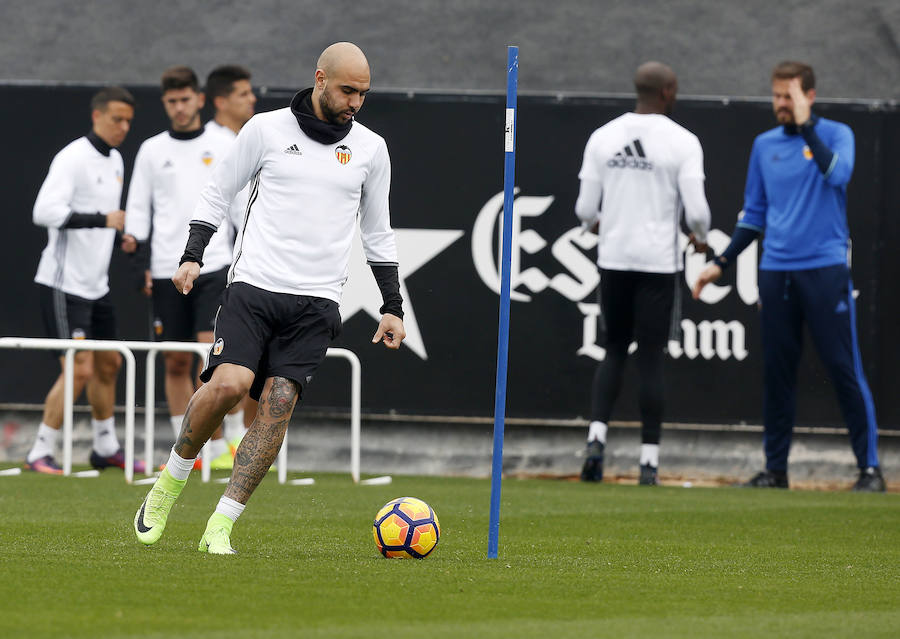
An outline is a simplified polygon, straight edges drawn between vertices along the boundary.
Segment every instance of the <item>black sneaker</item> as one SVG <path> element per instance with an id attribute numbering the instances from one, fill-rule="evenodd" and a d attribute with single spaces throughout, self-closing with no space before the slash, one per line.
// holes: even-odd
<path id="1" fill-rule="evenodd" d="M 654 486 L 659 485 L 658 476 L 658 469 L 655 467 L 648 464 L 644 464 L 640 466 L 639 485 L 643 485 Z"/>
<path id="2" fill-rule="evenodd" d="M 886 492 L 886 485 L 879 467 L 868 467 L 860 470 L 858 478 L 851 491 L 860 492 Z"/>
<path id="3" fill-rule="evenodd" d="M 777 488 L 788 489 L 788 480 L 786 472 L 780 472 L 765 470 L 760 472 L 748 481 L 737 485 L 741 487 L 764 488 Z"/>
<path id="4" fill-rule="evenodd" d="M 581 474 L 581 480 L 588 482 L 601 482 L 603 478 L 603 466 L 605 445 L 597 440 L 587 443 L 586 457 Z"/>

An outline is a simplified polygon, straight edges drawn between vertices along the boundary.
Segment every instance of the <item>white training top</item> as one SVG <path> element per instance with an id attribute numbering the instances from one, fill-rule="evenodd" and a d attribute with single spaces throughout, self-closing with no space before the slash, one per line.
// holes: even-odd
<path id="1" fill-rule="evenodd" d="M 70 143 L 56 154 L 37 196 L 33 210 L 33 223 L 48 228 L 48 242 L 42 254 L 34 281 L 89 300 L 99 299 L 108 293 L 108 272 L 116 233 L 115 229 L 102 227 L 62 229 L 73 212 L 106 214 L 119 209 L 123 184 L 123 161 L 117 149 L 111 149 L 109 156 L 103 156 L 85 136 Z"/>
<path id="2" fill-rule="evenodd" d="M 202 188 L 210 178 L 214 168 L 234 143 L 233 139 L 213 129 L 205 129 L 199 136 L 189 139 L 177 139 L 165 131 L 145 140 L 138 151 L 127 197 L 125 232 L 144 242 L 150 235 L 152 222 L 152 237 L 150 249 L 150 270 L 154 279 L 170 279 L 176 271 L 187 241 L 191 216 L 197 204 Z M 201 273 L 215 272 L 229 266 L 232 260 L 233 236 L 231 225 L 227 225 L 214 234 L 205 253 Z M 240 223 L 244 211 L 231 208 L 230 212 L 235 225 Z"/>
<path id="3" fill-rule="evenodd" d="M 321 144 L 305 135 L 289 107 L 253 116 L 242 128 L 230 153 L 214 170 L 212 179 L 203 190 L 193 220 L 219 227 L 234 196 L 252 178 L 249 204 L 228 281 L 244 282 L 269 291 L 322 297 L 340 302 L 341 289 L 349 274 L 348 264 L 358 215 L 364 251 L 370 264 L 397 264 L 396 240 L 389 220 L 390 159 L 384 139 L 356 121 L 345 138 L 333 144 Z"/>
<path id="4" fill-rule="evenodd" d="M 703 151 L 696 136 L 664 115 L 626 113 L 594 131 L 587 143 L 580 173 L 581 189 L 575 212 L 584 223 L 591 224 L 599 218 L 598 266 L 607 269 L 671 274 L 682 269 L 683 257 L 678 247 L 678 235 L 682 208 L 685 213 L 685 221 L 698 240 L 705 241 L 710 222 L 710 214 L 704 191 Z"/>
<path id="5" fill-rule="evenodd" d="M 233 217 L 233 222 L 235 235 L 239 235 L 243 222 L 243 218 L 249 198 L 249 186 L 245 186 L 238 194 L 232 204 L 232 212 L 237 213 L 237 217 Z M 206 123 L 205 128 L 219 132 L 233 141 L 238 135 L 230 128 L 218 123 L 215 119 L 211 119 Z"/>

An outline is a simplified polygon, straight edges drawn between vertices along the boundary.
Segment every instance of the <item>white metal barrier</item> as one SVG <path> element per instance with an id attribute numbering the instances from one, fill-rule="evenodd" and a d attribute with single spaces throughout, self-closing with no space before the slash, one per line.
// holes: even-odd
<path id="1" fill-rule="evenodd" d="M 65 350 L 64 373 L 63 463 L 63 474 L 67 476 L 71 474 L 74 391 L 74 355 L 76 351 L 116 351 L 121 354 L 125 363 L 126 375 L 125 419 L 126 442 L 125 447 L 125 478 L 130 484 L 133 478 L 135 387 L 135 359 L 131 350 L 120 342 L 113 340 L 85 340 L 38 338 L 0 337 L 0 348 L 13 349 L 48 350 Z"/>
<path id="2" fill-rule="evenodd" d="M 125 428 L 125 480 L 130 484 L 133 480 L 135 432 L 134 422 L 135 400 L 135 360 L 133 351 L 147 351 L 147 366 L 145 376 L 145 459 L 147 476 L 152 475 L 155 423 L 155 368 L 156 354 L 161 351 L 194 352 L 205 358 L 211 345 L 207 343 L 53 339 L 46 338 L 2 337 L 0 341 L 0 349 L 47 350 L 65 350 L 64 381 L 63 467 L 64 475 L 71 475 L 72 432 L 74 399 L 74 352 L 79 351 L 116 351 L 122 354 L 126 367 Z M 342 348 L 329 348 L 325 356 L 346 359 L 351 365 L 351 475 L 355 484 L 360 479 L 361 364 L 354 352 Z M 286 484 L 287 460 L 287 433 L 278 457 L 278 482 Z M 204 460 L 201 476 L 204 482 L 209 482 L 210 476 L 208 445 L 202 453 Z"/>

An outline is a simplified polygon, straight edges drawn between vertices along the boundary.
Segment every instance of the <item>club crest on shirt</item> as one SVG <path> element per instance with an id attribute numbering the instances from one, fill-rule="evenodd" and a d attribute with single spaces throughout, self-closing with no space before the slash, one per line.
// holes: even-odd
<path id="1" fill-rule="evenodd" d="M 341 145 L 336 148 L 335 153 L 336 159 L 343 165 L 347 164 L 351 160 L 352 154 L 351 149 L 345 145 Z"/>
<path id="2" fill-rule="evenodd" d="M 809 161 L 813 159 L 813 154 L 809 146 L 804 146 L 803 151 L 803 155 L 805 159 Z"/>
<path id="3" fill-rule="evenodd" d="M 213 161 L 213 157 L 212 155 L 209 151 L 205 151 L 202 156 L 201 159 L 204 164 L 204 165 L 209 166 Z"/>
<path id="4" fill-rule="evenodd" d="M 86 333 L 82 328 L 77 328 L 72 331 L 72 339 L 78 340 L 82 340 L 86 339 Z"/>
<path id="5" fill-rule="evenodd" d="M 213 355 L 219 356 L 223 352 L 224 348 L 224 342 L 223 338 L 218 338 L 213 347 Z"/>
<path id="6" fill-rule="evenodd" d="M 163 321 L 159 318 L 155 318 L 153 322 L 153 328 L 154 334 L 158 337 L 162 336 L 163 332 Z"/>

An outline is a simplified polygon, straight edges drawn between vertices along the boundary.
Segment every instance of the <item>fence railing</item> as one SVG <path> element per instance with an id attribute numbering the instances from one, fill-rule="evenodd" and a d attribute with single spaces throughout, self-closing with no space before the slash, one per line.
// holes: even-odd
<path id="1" fill-rule="evenodd" d="M 63 475 L 71 475 L 72 455 L 74 393 L 74 354 L 78 351 L 116 351 L 122 354 L 125 365 L 125 481 L 132 484 L 134 478 L 135 410 L 136 369 L 134 351 L 146 352 L 145 387 L 145 459 L 147 476 L 153 475 L 154 462 L 153 458 L 155 430 L 155 364 L 158 351 L 193 352 L 205 358 L 211 345 L 207 343 L 183 342 L 158 342 L 7 337 L 1 337 L 0 349 L 41 350 L 59 350 L 65 353 L 64 367 Z M 361 412 L 361 364 L 354 352 L 342 348 L 329 348 L 325 356 L 345 359 L 349 362 L 351 371 L 351 422 L 350 427 L 351 475 L 354 482 L 358 483 L 360 478 Z M 286 483 L 287 463 L 287 433 L 278 458 L 278 479 L 280 483 Z M 210 481 L 210 456 L 207 444 L 201 454 L 203 460 L 201 477 L 204 482 Z"/>

